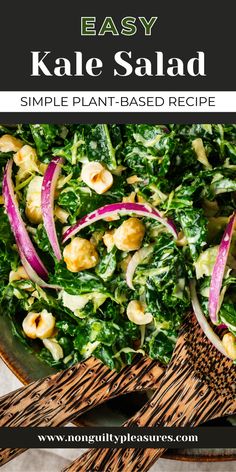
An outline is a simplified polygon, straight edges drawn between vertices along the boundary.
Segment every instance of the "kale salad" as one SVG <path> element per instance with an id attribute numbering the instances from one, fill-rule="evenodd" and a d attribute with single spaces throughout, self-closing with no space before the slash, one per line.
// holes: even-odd
<path id="1" fill-rule="evenodd" d="M 112 369 L 120 369 L 125 365 L 130 364 L 136 355 L 146 355 L 165 364 L 170 360 L 183 319 L 192 309 L 213 346 L 234 361 L 236 356 L 236 125 L 205 124 L 181 125 L 147 125 L 143 124 L 115 125 L 98 124 L 84 125 L 23 124 L 12 126 L 0 125 L 0 296 L 1 312 L 10 318 L 13 335 L 30 350 L 34 350 L 41 361 L 60 368 L 65 368 L 92 355 L 98 358 Z"/>

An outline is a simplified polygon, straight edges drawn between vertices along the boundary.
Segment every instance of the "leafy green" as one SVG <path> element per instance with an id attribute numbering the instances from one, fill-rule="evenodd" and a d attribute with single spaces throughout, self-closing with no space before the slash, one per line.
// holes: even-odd
<path id="1" fill-rule="evenodd" d="M 2 192 L 2 182 L 4 169 L 8 160 L 8 159 L 12 158 L 12 153 L 6 153 L 0 152 L 0 195 Z"/>
<path id="2" fill-rule="evenodd" d="M 231 301 L 226 301 L 221 307 L 219 315 L 220 319 L 222 323 L 227 325 L 228 329 L 235 335 L 236 335 L 236 308 L 235 303 L 229 302 Z"/>
<path id="3" fill-rule="evenodd" d="M 121 133 L 119 127 L 115 125 L 97 124 L 99 125 L 93 125 L 77 126 L 72 136 L 69 134 L 66 140 L 64 147 L 54 148 L 53 153 L 54 155 L 58 155 L 66 158 L 73 165 L 77 164 L 86 160 L 102 162 L 111 170 L 115 170 L 117 166 L 117 159 L 122 142 Z"/>
<path id="4" fill-rule="evenodd" d="M 58 264 L 54 276 L 53 274 L 50 280 L 50 283 L 59 285 L 69 293 L 69 294 L 76 295 L 93 292 L 93 291 L 102 292 L 106 292 L 107 290 L 102 280 L 97 276 L 91 272 L 87 271 L 83 271 L 78 273 L 73 273 L 68 271 L 64 265 Z"/>
<path id="5" fill-rule="evenodd" d="M 162 330 L 154 332 L 148 341 L 148 352 L 150 357 L 154 359 L 158 359 L 165 364 L 169 363 L 177 338 L 176 331 L 171 332 L 169 329 L 168 331 Z"/>
<path id="6" fill-rule="evenodd" d="M 31 132 L 34 140 L 38 155 L 41 157 L 48 152 L 53 144 L 55 143 L 56 139 L 60 133 L 60 126 L 56 125 L 48 124 L 31 124 L 30 127 Z"/>
<path id="7" fill-rule="evenodd" d="M 8 280 L 10 269 L 16 267 L 18 259 L 17 251 L 12 248 L 14 241 L 10 228 L 7 216 L 4 212 L 3 207 L 0 206 L 0 298 L 1 296 L 1 287 L 3 288 Z"/>
<path id="8" fill-rule="evenodd" d="M 189 247 L 193 260 L 197 259 L 201 251 L 206 244 L 207 234 L 207 220 L 203 213 L 203 211 L 198 209 L 189 209 L 183 210 L 183 209 L 177 213 L 178 220 L 183 230 L 183 232 L 188 242 Z"/>
<path id="9" fill-rule="evenodd" d="M 146 233 L 140 247 L 151 245 L 154 252 L 137 265 L 133 278 L 134 291 L 127 286 L 127 267 L 134 251 L 120 251 L 115 244 L 108 248 L 104 236 L 109 230 L 112 239 L 113 233 L 130 215 L 98 221 L 81 230 L 75 237 L 85 238 L 94 245 L 100 259 L 96 266 L 76 273 L 69 271 L 64 261 L 57 262 L 42 222 L 34 224 L 28 220 L 26 212 L 27 192 L 27 180 L 16 187 L 20 211 L 35 248 L 49 271 L 49 283 L 58 286 L 57 290 L 42 288 L 27 280 L 16 280 L 9 282 L 9 273 L 17 269 L 21 264 L 8 220 L 0 199 L 0 296 L 1 310 L 10 317 L 13 335 L 29 349 L 34 349 L 41 361 L 60 368 L 68 367 L 92 354 L 110 367 L 118 369 L 132 362 L 135 355 L 147 355 L 166 364 L 170 360 L 184 315 L 191 309 L 189 289 L 189 278 L 197 278 L 197 291 L 204 314 L 208 316 L 209 289 L 215 257 L 228 218 L 236 209 L 236 124 L 172 124 L 166 125 L 148 124 L 20 124 L 11 126 L 0 125 L 0 136 L 7 134 L 17 137 L 36 150 L 39 169 L 34 175 L 43 175 L 46 165 L 53 156 L 62 156 L 64 161 L 55 195 L 55 205 L 57 209 L 56 230 L 63 254 L 62 233 L 65 226 L 75 224 L 81 217 L 107 204 L 122 201 L 143 202 L 154 206 L 167 218 L 173 219 L 178 233 L 177 242 L 161 223 L 148 218 L 142 218 Z M 56 324 L 54 336 L 63 350 L 63 359 L 55 360 L 40 339 L 30 340 L 22 331 L 22 321 L 30 310 L 39 313 L 44 309 L 53 314 Z M 225 325 L 236 336 L 236 245 L 234 234 L 223 282 L 222 301 L 219 313 L 219 323 Z M 100 195 L 83 182 L 81 176 L 82 165 L 90 161 L 99 162 L 113 174 L 113 186 L 106 192 Z M 139 301 L 145 312 L 152 314 L 152 322 L 141 327 L 128 319 L 127 305 L 133 300 Z M 3 170 L 7 162 L 15 153 L 0 153 L 0 194 L 1 198 Z M 13 165 L 13 181 L 18 183 L 18 165 Z M 206 159 L 200 159 L 196 147 L 196 138 Z M 66 220 L 59 219 L 60 208 Z M 76 259 L 81 254 L 72 254 Z"/>
<path id="10" fill-rule="evenodd" d="M 147 348 L 150 356 L 159 359 L 166 363 L 170 359 L 170 355 L 173 349 L 179 328 L 182 320 L 183 314 L 190 305 L 187 281 L 187 270 L 183 256 L 182 251 L 178 249 L 174 241 L 169 235 L 164 233 L 157 238 L 153 253 L 149 261 L 145 264 L 138 266 L 134 280 L 136 290 L 141 294 L 144 286 L 147 307 L 147 311 L 153 315 L 154 319 L 154 325 L 152 330 L 149 334 Z M 159 339 L 167 339 L 163 344 Z"/>
<path id="11" fill-rule="evenodd" d="M 77 218 L 80 218 L 85 215 L 104 205 L 120 201 L 125 193 L 125 189 L 126 183 L 122 182 L 119 177 L 114 177 L 114 183 L 112 188 L 112 192 L 108 191 L 104 195 L 100 195 L 88 187 L 82 182 L 77 180 L 70 180 L 67 186 L 63 188 L 59 196 L 57 201 L 58 205 L 66 210 L 69 214 L 69 222 L 72 224 L 76 222 Z"/>
<path id="12" fill-rule="evenodd" d="M 96 268 L 96 274 L 102 278 L 105 282 L 111 279 L 116 269 L 116 263 L 117 265 L 116 257 L 116 253 L 117 251 L 115 247 L 108 253 L 104 254 L 100 254 L 101 258 L 99 263 Z"/>
<path id="13" fill-rule="evenodd" d="M 75 131 L 72 137 L 70 136 L 66 139 L 63 147 L 55 148 L 53 149 L 53 153 L 54 155 L 64 157 L 70 164 L 74 165 L 80 163 L 78 162 L 83 162 L 83 161 L 86 156 L 86 148 L 85 143 L 84 132 L 83 130 L 79 128 L 79 129 Z"/>
<path id="14" fill-rule="evenodd" d="M 90 161 L 100 161 L 105 163 L 110 170 L 116 169 L 117 165 L 117 160 L 116 155 L 121 145 L 121 135 L 119 132 L 119 128 L 115 125 L 110 126 L 105 124 L 99 125 L 93 125 L 86 128 L 85 133 L 87 145 L 87 156 Z M 116 138 L 113 140 L 116 142 L 112 142 L 112 137 Z"/>

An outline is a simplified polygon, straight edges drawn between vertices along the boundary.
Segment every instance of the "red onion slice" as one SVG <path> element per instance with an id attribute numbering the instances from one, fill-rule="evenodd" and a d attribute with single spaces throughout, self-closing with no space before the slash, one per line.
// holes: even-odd
<path id="1" fill-rule="evenodd" d="M 58 285 L 47 284 L 46 282 L 39 277 L 32 267 L 27 261 L 21 251 L 19 251 L 21 259 L 22 264 L 27 274 L 32 282 L 43 288 L 58 290 L 62 289 L 62 287 Z"/>
<path id="2" fill-rule="evenodd" d="M 227 327 L 227 325 L 222 323 L 223 324 L 217 325 L 218 330 L 219 329 L 226 329 Z"/>
<path id="3" fill-rule="evenodd" d="M 220 295 L 224 274 L 228 256 L 231 243 L 234 226 L 236 215 L 236 211 L 231 217 L 225 231 L 219 247 L 217 256 L 216 261 L 213 268 L 210 286 L 209 299 L 209 313 L 211 320 L 214 324 L 217 324 L 218 319 L 217 315 L 220 307 L 219 305 Z"/>
<path id="4" fill-rule="evenodd" d="M 139 264 L 147 257 L 152 253 L 154 249 L 152 245 L 151 245 L 144 247 L 137 251 L 132 257 L 127 267 L 126 276 L 126 280 L 128 287 L 134 290 L 133 281 L 133 277 L 136 269 Z"/>
<path id="5" fill-rule="evenodd" d="M 25 224 L 20 214 L 18 203 L 16 197 L 14 193 L 14 189 L 12 179 L 12 169 L 13 161 L 9 160 L 6 166 L 4 174 L 3 183 L 3 190 L 4 204 L 6 212 L 7 213 L 11 228 L 15 238 L 18 248 L 21 257 L 24 256 L 24 258 L 34 271 L 41 279 L 46 280 L 48 279 L 48 274 L 47 270 L 38 255 L 34 247 L 26 229 Z"/>
<path id="6" fill-rule="evenodd" d="M 93 223 L 100 220 L 117 214 L 118 213 L 121 215 L 134 214 L 145 217 L 149 217 L 158 221 L 164 225 L 172 233 L 175 238 L 177 237 L 177 231 L 173 222 L 169 219 L 164 218 L 159 211 L 147 204 L 133 203 L 128 202 L 126 203 L 118 203 L 106 205 L 85 216 L 78 221 L 75 225 L 71 227 L 64 233 L 63 238 L 63 244 L 70 238 L 79 232 L 79 231 Z"/>
<path id="7" fill-rule="evenodd" d="M 225 356 L 229 358 L 228 354 L 227 354 L 222 342 L 218 336 L 211 327 L 202 311 L 197 295 L 196 290 L 196 282 L 197 281 L 194 280 L 190 281 L 190 292 L 192 304 L 194 312 L 199 324 L 201 327 L 204 333 L 212 344 L 213 344 L 215 348 Z"/>
<path id="8" fill-rule="evenodd" d="M 54 215 L 54 201 L 56 184 L 61 171 L 61 166 L 63 163 L 63 158 L 58 157 L 54 157 L 49 164 L 45 173 L 42 185 L 41 199 L 41 203 L 43 219 L 44 224 L 46 232 L 54 253 L 58 261 L 61 261 L 62 256 L 58 240 L 55 226 Z"/>

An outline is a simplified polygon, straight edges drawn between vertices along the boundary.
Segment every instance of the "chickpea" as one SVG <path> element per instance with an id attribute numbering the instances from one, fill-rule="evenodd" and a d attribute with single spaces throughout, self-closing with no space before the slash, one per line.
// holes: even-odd
<path id="1" fill-rule="evenodd" d="M 57 362 L 62 358 L 64 357 L 63 349 L 55 338 L 51 338 L 49 339 L 44 339 L 42 340 L 44 345 L 50 352 L 54 360 Z"/>
<path id="2" fill-rule="evenodd" d="M 24 145 L 14 156 L 14 161 L 16 165 L 20 168 L 19 174 L 19 178 L 22 179 L 26 176 L 38 171 L 37 159 L 37 155 L 35 149 L 28 145 Z"/>
<path id="3" fill-rule="evenodd" d="M 29 278 L 29 277 L 25 270 L 23 266 L 19 266 L 16 271 L 11 271 L 9 275 L 9 281 L 10 283 L 15 281 L 22 280 L 28 280 Z"/>
<path id="4" fill-rule="evenodd" d="M 124 251 L 131 251 L 138 250 L 141 246 L 141 244 L 145 234 L 145 226 L 138 218 L 132 217 L 122 223 L 120 227 L 115 230 L 114 235 L 114 242 L 118 249 Z"/>
<path id="5" fill-rule="evenodd" d="M 79 272 L 83 270 L 92 268 L 96 266 L 99 260 L 98 254 L 94 246 L 91 242 L 87 240 L 82 238 L 76 237 L 71 242 L 71 243 L 66 246 L 63 252 L 63 257 L 69 271 L 74 272 Z"/>
<path id="6" fill-rule="evenodd" d="M 98 162 L 89 162 L 84 164 L 82 168 L 81 177 L 84 182 L 92 189 L 98 194 L 102 194 L 106 192 L 113 184 L 113 176 L 103 165 Z"/>
<path id="7" fill-rule="evenodd" d="M 55 317 L 45 309 L 41 313 L 33 312 L 29 312 L 25 318 L 24 318 L 22 326 L 23 326 L 23 330 L 27 337 L 34 339 L 39 338 L 43 339 L 52 336 L 55 326 Z"/>
<path id="8" fill-rule="evenodd" d="M 0 139 L 0 152 L 18 152 L 22 147 L 24 143 L 20 140 L 11 135 L 5 134 Z"/>
<path id="9" fill-rule="evenodd" d="M 43 177 L 39 176 L 35 176 L 31 181 L 28 187 L 26 198 L 26 205 L 25 212 L 27 217 L 31 223 L 39 224 L 42 220 L 41 199 L 41 194 L 43 179 Z"/>
<path id="10" fill-rule="evenodd" d="M 106 232 L 103 237 L 103 241 L 105 245 L 107 248 L 108 252 L 110 252 L 114 246 L 114 230 L 111 230 Z"/>
<path id="11" fill-rule="evenodd" d="M 43 310 L 41 313 L 40 318 L 37 324 L 36 334 L 38 338 L 44 339 L 49 337 L 53 334 L 55 326 L 56 321 L 54 316 L 46 310 Z"/>
<path id="12" fill-rule="evenodd" d="M 228 332 L 223 337 L 222 342 L 226 352 L 232 360 L 236 360 L 236 338 L 232 333 Z"/>
<path id="13" fill-rule="evenodd" d="M 145 313 L 145 309 L 143 305 L 140 301 L 136 300 L 131 300 L 133 301 L 130 301 L 127 307 L 127 315 L 129 319 L 129 320 L 138 325 L 145 325 L 151 323 L 153 319 L 153 317 L 151 313 Z"/>

